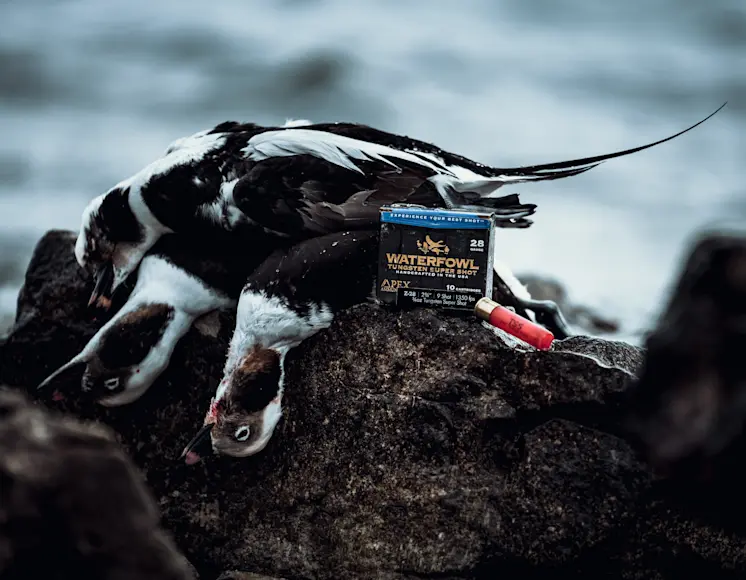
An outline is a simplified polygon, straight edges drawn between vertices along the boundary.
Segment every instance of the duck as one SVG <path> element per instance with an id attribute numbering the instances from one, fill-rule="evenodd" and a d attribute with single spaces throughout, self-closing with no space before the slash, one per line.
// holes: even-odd
<path id="1" fill-rule="evenodd" d="M 526 182 L 553 180 L 578 175 L 607 160 L 638 152 L 671 140 L 699 126 L 723 108 L 725 104 L 703 120 L 665 139 L 622 151 L 565 161 L 508 168 L 487 166 L 426 142 L 361 124 L 345 122 L 327 123 L 291 122 L 278 126 L 263 126 L 249 122 L 228 121 L 174 141 L 160 158 L 90 201 L 84 209 L 74 251 L 77 262 L 95 281 L 89 300 L 91 307 L 110 309 L 113 294 L 132 273 L 160 237 L 173 232 L 200 239 L 210 239 L 217 231 L 237 233 L 248 229 L 268 233 L 273 249 L 288 247 L 303 240 L 337 232 L 369 229 L 377 224 L 381 206 L 396 203 L 490 212 L 496 216 L 498 228 L 528 228 L 537 205 L 522 202 L 516 193 L 502 195 L 501 187 Z"/>

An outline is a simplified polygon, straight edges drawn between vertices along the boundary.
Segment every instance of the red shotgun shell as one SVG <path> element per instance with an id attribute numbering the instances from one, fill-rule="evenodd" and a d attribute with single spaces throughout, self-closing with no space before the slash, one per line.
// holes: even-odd
<path id="1" fill-rule="evenodd" d="M 481 298 L 475 306 L 475 313 L 479 318 L 540 350 L 548 350 L 554 338 L 553 334 L 544 328 L 517 314 L 488 298 Z"/>

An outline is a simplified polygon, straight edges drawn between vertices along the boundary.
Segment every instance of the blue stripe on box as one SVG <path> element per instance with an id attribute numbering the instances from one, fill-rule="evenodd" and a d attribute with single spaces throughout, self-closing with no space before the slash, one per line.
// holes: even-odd
<path id="1" fill-rule="evenodd" d="M 381 222 L 442 229 L 489 229 L 491 225 L 491 219 L 480 214 L 458 211 L 435 209 L 415 209 L 393 208 L 381 212 L 380 220 Z"/>

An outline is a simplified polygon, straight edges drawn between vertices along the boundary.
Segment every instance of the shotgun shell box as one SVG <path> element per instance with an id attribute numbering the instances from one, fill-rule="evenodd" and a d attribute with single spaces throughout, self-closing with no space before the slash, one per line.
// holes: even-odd
<path id="1" fill-rule="evenodd" d="M 491 214 L 461 210 L 449 210 L 398 204 L 380 208 L 380 235 L 377 298 L 381 303 L 403 307 L 421 306 L 472 311 L 479 298 L 492 296 L 493 268 L 493 248 L 495 221 Z"/>

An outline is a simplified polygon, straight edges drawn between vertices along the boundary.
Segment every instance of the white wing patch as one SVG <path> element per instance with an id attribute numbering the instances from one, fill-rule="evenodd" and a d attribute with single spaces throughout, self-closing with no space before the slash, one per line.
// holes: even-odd
<path id="1" fill-rule="evenodd" d="M 504 184 L 544 179 L 546 175 L 500 176 L 482 175 L 470 169 L 456 165 L 448 165 L 438 155 L 412 150 L 408 151 L 318 130 L 289 128 L 281 130 L 263 132 L 251 138 L 242 152 L 251 160 L 258 161 L 276 157 L 310 154 L 352 171 L 364 173 L 353 160 L 369 161 L 373 160 L 385 163 L 397 170 L 399 169 L 394 160 L 402 160 L 428 168 L 436 174 L 427 179 L 432 182 L 448 207 L 455 207 L 459 204 L 452 197 L 451 192 L 474 192 L 485 198 L 489 197 Z"/>
<path id="2" fill-rule="evenodd" d="M 242 152 L 251 160 L 258 161 L 276 157 L 310 154 L 350 170 L 364 173 L 352 160 L 365 161 L 376 160 L 387 164 L 394 168 L 400 169 L 391 159 L 398 159 L 424 166 L 437 173 L 456 177 L 444 165 L 433 163 L 412 153 L 377 144 L 327 132 L 308 129 L 287 129 L 260 133 L 251 138 Z"/>

